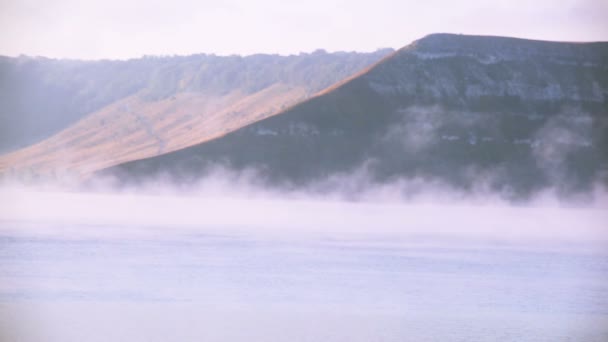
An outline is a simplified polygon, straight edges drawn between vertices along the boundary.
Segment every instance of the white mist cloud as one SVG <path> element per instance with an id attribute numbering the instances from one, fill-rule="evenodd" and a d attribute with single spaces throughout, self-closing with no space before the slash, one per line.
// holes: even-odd
<path id="1" fill-rule="evenodd" d="M 309 191 L 289 192 L 261 188 L 237 176 L 217 173 L 202 180 L 198 185 L 189 187 L 187 191 L 173 187 L 170 183 L 155 182 L 136 188 L 116 190 L 98 188 L 93 192 L 54 189 L 50 190 L 5 186 L 0 192 L 0 230 L 11 230 L 11 222 L 32 222 L 31 228 L 37 233 L 51 233 L 59 227 L 77 227 L 76 231 L 68 231 L 75 236 L 104 233 L 123 238 L 132 233 L 137 236 L 157 231 L 148 227 L 172 230 L 176 228 L 216 232 L 243 231 L 251 233 L 284 234 L 392 234 L 408 236 L 422 233 L 453 237 L 462 236 L 509 241 L 514 240 L 543 240 L 608 242 L 608 231 L 603 227 L 608 218 L 605 193 L 595 194 L 596 205 L 585 208 L 567 208 L 549 192 L 541 194 L 523 206 L 514 206 L 489 193 L 470 195 L 450 191 L 440 184 L 431 184 L 420 179 L 375 186 L 367 182 L 365 174 L 318 184 L 325 192 L 317 192 L 314 185 Z M 109 230 L 97 229 L 98 225 L 116 227 Z M 403 197 L 404 188 L 414 195 Z M 357 193 L 356 202 L 352 202 L 351 192 Z M 122 231 L 123 227 L 133 227 Z"/>
<path id="2" fill-rule="evenodd" d="M 570 162 L 566 159 L 580 150 L 591 148 L 593 144 L 592 137 L 592 131 L 593 119 L 589 114 L 573 108 L 569 108 L 550 118 L 536 134 L 533 138 L 532 145 L 532 151 L 538 163 L 547 173 L 555 183 L 559 183 L 565 176 L 565 170 Z"/>

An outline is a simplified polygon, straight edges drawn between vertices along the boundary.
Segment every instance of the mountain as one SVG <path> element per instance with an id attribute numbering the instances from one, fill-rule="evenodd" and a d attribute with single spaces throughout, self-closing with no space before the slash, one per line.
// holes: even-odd
<path id="1" fill-rule="evenodd" d="M 167 57 L 147 57 L 125 61 L 78 61 L 25 57 L 0 59 L 0 150 L 6 153 L 0 157 L 0 174 L 27 179 L 39 177 L 50 178 L 70 175 L 85 176 L 97 170 L 131 160 L 149 157 L 187 147 L 222 135 L 247 124 L 274 114 L 367 67 L 393 51 L 388 48 L 371 53 L 328 53 L 322 50 L 290 56 L 269 55 L 231 56 L 200 55 Z"/>
<path id="2" fill-rule="evenodd" d="M 569 194 L 587 191 L 597 184 L 608 185 L 608 43 L 573 43 L 538 41 L 503 37 L 432 34 L 397 51 L 371 68 L 328 89 L 308 100 L 291 107 L 277 115 L 260 120 L 214 140 L 160 156 L 126 163 L 99 173 L 116 175 L 121 182 L 143 182 L 160 176 L 172 178 L 178 184 L 189 184 L 218 167 L 236 172 L 256 170 L 256 180 L 268 186 L 292 188 L 317 186 L 322 191 L 329 191 L 338 179 L 363 173 L 365 182 L 391 184 L 406 179 L 417 179 L 469 191 L 482 187 L 500 193 L 509 198 L 523 198 L 551 186 L 561 193 Z M 357 189 L 363 179 L 353 182 Z"/>

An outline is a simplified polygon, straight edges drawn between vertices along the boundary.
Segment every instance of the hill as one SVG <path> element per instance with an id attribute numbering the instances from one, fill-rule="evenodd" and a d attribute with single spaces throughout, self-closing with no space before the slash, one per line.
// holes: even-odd
<path id="1" fill-rule="evenodd" d="M 0 172 L 6 176 L 26 179 L 64 177 L 71 175 L 84 176 L 102 168 L 128 161 L 162 154 L 212 139 L 247 124 L 274 114 L 287 107 L 305 99 L 338 81 L 374 63 L 393 51 L 385 48 L 372 53 L 328 53 L 322 50 L 290 56 L 269 55 L 231 56 L 200 55 L 167 57 L 148 57 L 125 61 L 75 61 L 25 57 L 0 59 L 0 150 L 6 153 L 0 157 Z"/>
<path id="2" fill-rule="evenodd" d="M 578 43 L 550 42 L 500 37 L 435 34 L 423 38 L 403 48 L 370 69 L 276 115 L 253 123 L 215 140 L 156 157 L 131 162 L 103 171 L 117 176 L 122 182 L 142 182 L 160 175 L 171 176 L 176 183 L 189 184 L 219 166 L 232 171 L 257 170 L 259 180 L 269 186 L 293 188 L 324 184 L 322 192 L 332 188 L 332 181 L 349 175 L 364 173 L 370 182 L 387 183 L 405 179 L 422 179 L 469 191 L 481 185 L 511 198 L 524 197 L 551 186 L 566 194 L 588 191 L 598 183 L 607 184 L 608 164 L 608 43 Z"/>

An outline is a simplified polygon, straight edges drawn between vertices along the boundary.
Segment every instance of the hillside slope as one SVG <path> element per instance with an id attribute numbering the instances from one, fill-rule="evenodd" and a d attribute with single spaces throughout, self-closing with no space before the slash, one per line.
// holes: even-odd
<path id="1" fill-rule="evenodd" d="M 0 174 L 21 178 L 83 176 L 96 170 L 123 162 L 157 155 L 193 145 L 222 135 L 244 125 L 274 114 L 287 107 L 374 63 L 392 51 L 387 49 L 372 53 L 327 53 L 321 50 L 308 54 L 290 56 L 264 55 L 219 57 L 211 55 L 198 55 L 183 57 L 150 57 L 137 60 L 86 62 L 23 58 L 4 61 L 0 94 L 8 101 L 0 103 L 0 118 L 2 130 L 0 146 L 8 149 L 54 133 L 59 129 L 63 130 L 32 146 L 0 156 Z M 12 88 L 11 83 L 21 85 Z"/>
<path id="2" fill-rule="evenodd" d="M 149 76 L 158 66 L 156 61 L 149 59 L 122 61 L 100 61 L 92 62 L 72 60 L 58 60 L 39 57 L 31 57 L 23 56 L 16 58 L 0 56 L 0 153 L 6 153 L 42 140 L 56 133 L 90 113 L 114 102 L 144 89 L 149 80 Z"/>
<path id="3" fill-rule="evenodd" d="M 536 41 L 512 38 L 434 34 L 412 43 L 367 71 L 277 115 L 242 128 L 219 139 L 161 156 L 127 163 L 102 173 L 115 175 L 124 182 L 141 182 L 161 175 L 171 175 L 176 183 L 189 183 L 201 177 L 218 165 L 236 171 L 255 169 L 260 173 L 258 179 L 267 185 L 291 188 L 323 184 L 323 191 L 331 189 L 332 181 L 348 175 L 365 173 L 367 181 L 382 183 L 415 178 L 449 185 L 459 189 L 470 190 L 483 186 L 509 197 L 524 197 L 547 187 L 554 187 L 563 193 L 575 193 L 588 190 L 599 182 L 606 185 L 608 170 L 608 43 L 567 43 Z"/>

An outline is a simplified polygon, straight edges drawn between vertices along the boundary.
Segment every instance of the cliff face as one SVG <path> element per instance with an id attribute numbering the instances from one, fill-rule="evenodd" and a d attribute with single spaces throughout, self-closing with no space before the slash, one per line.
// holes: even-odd
<path id="1" fill-rule="evenodd" d="M 532 58 L 549 58 L 555 61 L 567 63 L 574 62 L 600 64 L 604 62 L 608 53 L 605 42 L 589 43 L 576 43 L 545 41 L 513 38 L 508 37 L 463 35 L 447 34 L 438 33 L 429 35 L 412 43 L 401 50 L 414 50 L 418 53 L 447 54 L 455 54 L 482 57 L 505 60 L 528 60 Z"/>
<path id="2" fill-rule="evenodd" d="M 603 43 L 561 43 L 525 40 L 497 37 L 481 37 L 438 34 L 426 37 L 399 51 L 390 63 L 385 63 L 366 76 L 365 81 L 376 91 L 397 100 L 439 102 L 454 105 L 468 106 L 476 109 L 492 98 L 511 98 L 515 101 L 572 101 L 577 103 L 604 103 L 607 95 L 606 62 L 608 58 L 607 44 Z"/>
<path id="3" fill-rule="evenodd" d="M 509 38 L 448 35 L 441 34 L 426 37 L 400 50 L 372 68 L 278 115 L 255 123 L 213 141 L 158 157 L 129 163 L 105 171 L 116 175 L 124 181 L 142 181 L 161 174 L 170 174 L 178 182 L 188 182 L 201 177 L 217 164 L 232 170 L 257 169 L 263 182 L 271 186 L 299 187 L 326 182 L 337 177 L 364 171 L 371 181 L 381 183 L 413 178 L 430 180 L 467 190 L 482 185 L 511 197 L 524 197 L 544 188 L 553 187 L 564 193 L 587 191 L 597 183 L 605 184 L 608 166 L 608 43 L 564 43 L 533 41 Z"/>

